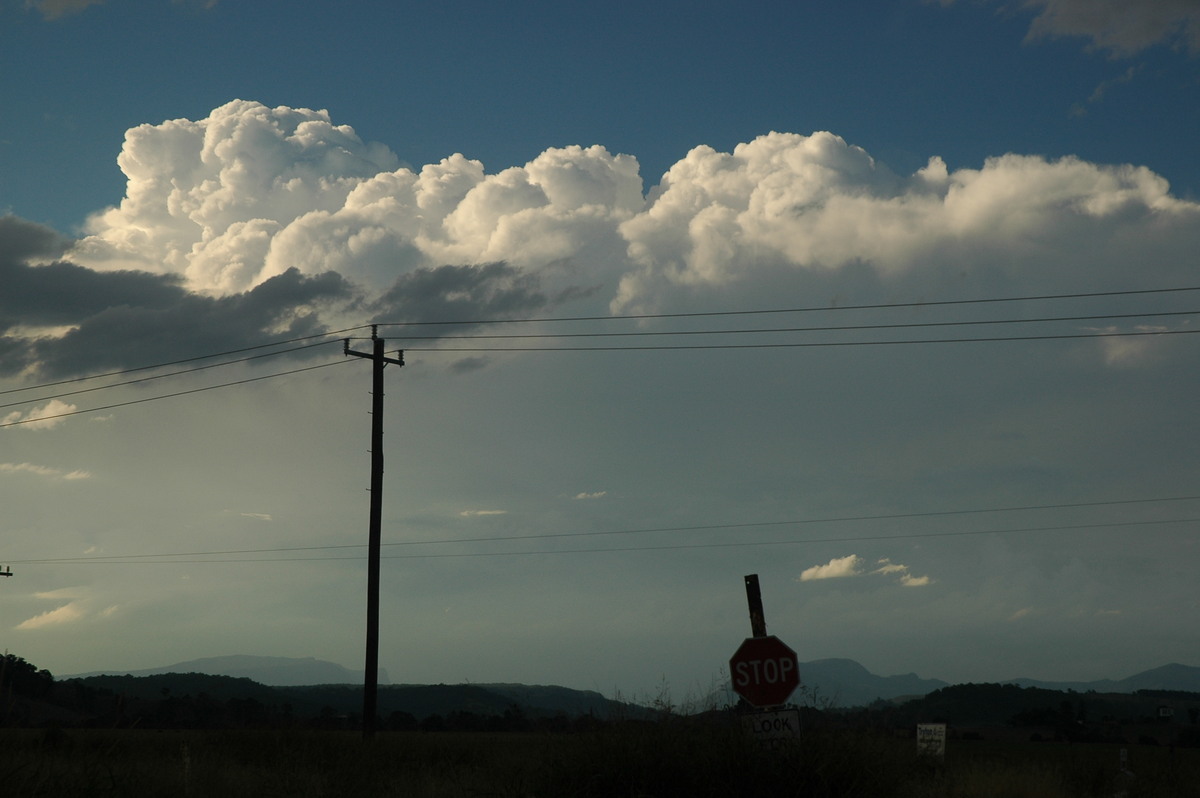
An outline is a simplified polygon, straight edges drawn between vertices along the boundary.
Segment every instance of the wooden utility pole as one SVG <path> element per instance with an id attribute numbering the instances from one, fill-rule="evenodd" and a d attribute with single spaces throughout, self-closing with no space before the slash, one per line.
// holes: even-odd
<path id="1" fill-rule="evenodd" d="M 3 567 L 5 568 L 0 568 L 0 576 L 10 577 L 13 575 L 11 569 L 7 566 Z"/>
<path id="2" fill-rule="evenodd" d="M 378 670 L 380 555 L 384 460 L 383 453 L 383 371 L 387 364 L 404 365 L 402 352 L 398 352 L 399 358 L 387 358 L 384 353 L 384 340 L 377 337 L 377 325 L 372 325 L 373 352 L 367 353 L 350 350 L 349 338 L 344 340 L 344 354 L 370 359 L 373 364 L 372 395 L 372 423 L 370 505 L 368 561 L 366 650 L 363 699 L 362 727 L 364 739 L 372 739 L 376 729 Z"/>

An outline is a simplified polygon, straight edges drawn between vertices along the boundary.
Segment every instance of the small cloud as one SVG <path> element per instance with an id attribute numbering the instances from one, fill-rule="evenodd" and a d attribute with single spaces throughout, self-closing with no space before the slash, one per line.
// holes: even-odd
<path id="1" fill-rule="evenodd" d="M 273 521 L 273 517 L 271 514 L 263 513 L 242 512 L 238 514 L 243 517 L 255 519 L 269 522 Z"/>
<path id="2" fill-rule="evenodd" d="M 47 611 L 22 622 L 14 628 L 18 630 L 30 630 L 66 624 L 78 621 L 85 616 L 81 601 L 74 601 L 56 609 Z"/>
<path id="3" fill-rule="evenodd" d="M 580 492 L 574 496 L 574 500 L 591 500 L 603 498 L 607 495 L 607 491 L 600 491 L 596 492 Z"/>
<path id="4" fill-rule="evenodd" d="M 36 430 L 52 428 L 62 422 L 62 417 L 77 412 L 77 406 L 54 399 L 40 408 L 35 408 L 24 414 L 19 411 L 14 411 L 0 418 L 0 426 L 15 426 L 20 425 L 25 429 Z"/>
<path id="5" fill-rule="evenodd" d="M 71 587 L 48 591 L 38 592 L 34 594 L 34 598 L 41 600 L 57 600 L 70 599 L 72 600 L 82 598 L 85 594 L 84 588 L 80 587 Z"/>
<path id="6" fill-rule="evenodd" d="M 92 475 L 88 472 L 83 470 L 64 471 L 59 469 L 27 463 L 0 463 L 0 473 L 25 473 L 52 479 L 71 480 L 89 479 Z"/>
<path id="7" fill-rule="evenodd" d="M 505 515 L 509 511 L 501 510 L 465 510 L 458 513 L 462 517 L 469 517 L 490 516 Z"/>
<path id="8" fill-rule="evenodd" d="M 909 566 L 891 562 L 889 558 L 883 558 L 878 561 L 879 567 L 871 573 L 886 575 L 899 575 L 899 583 L 906 587 L 917 587 L 926 586 L 932 583 L 932 579 L 928 576 L 916 577 L 911 574 Z"/>
<path id="9" fill-rule="evenodd" d="M 1009 617 L 1009 621 L 1012 622 L 1020 620 L 1024 618 L 1032 616 L 1040 612 L 1034 607 L 1025 607 L 1016 611 Z"/>
<path id="10" fill-rule="evenodd" d="M 800 574 L 799 581 L 808 581 L 856 576 L 860 574 L 861 558 L 853 554 L 845 557 L 831 559 L 829 563 L 808 568 Z"/>
<path id="11" fill-rule="evenodd" d="M 1149 360 L 1157 351 L 1163 340 L 1160 336 L 1150 334 L 1130 337 L 1113 336 L 1100 339 L 1103 354 L 1106 365 L 1117 368 L 1136 366 Z M 1170 333 L 1169 327 L 1146 325 L 1137 325 L 1133 331 L 1140 333 Z M 1101 333 L 1114 333 L 1122 331 L 1118 327 L 1090 328 Z"/>
<path id="12" fill-rule="evenodd" d="M 121 605 L 112 605 L 98 612 L 99 617 L 106 618 L 112 617 L 119 609 Z"/>
<path id="13" fill-rule="evenodd" d="M 51 20 L 79 12 L 92 5 L 100 5 L 104 0 L 27 0 L 26 7 L 32 7 L 42 13 L 44 19 Z"/>
<path id="14" fill-rule="evenodd" d="M 489 358 L 485 357 L 467 357 L 458 359 L 451 364 L 449 368 L 450 372 L 458 375 L 465 374 L 481 370 L 487 367 L 491 362 Z"/>

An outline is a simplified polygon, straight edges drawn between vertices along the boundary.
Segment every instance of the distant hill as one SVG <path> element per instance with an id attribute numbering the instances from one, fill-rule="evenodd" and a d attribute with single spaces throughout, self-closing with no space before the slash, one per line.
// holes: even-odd
<path id="1" fill-rule="evenodd" d="M 946 681 L 909 674 L 877 676 L 852 659 L 829 658 L 800 663 L 801 688 L 792 696 L 793 703 L 814 705 L 818 708 L 845 708 L 864 706 L 880 699 L 891 701 L 921 697 L 949 685 Z M 337 664 L 315 659 L 236 655 L 192 660 L 162 667 L 135 671 L 102 671 L 59 678 L 82 678 L 105 675 L 149 676 L 170 673 L 196 673 L 253 680 L 257 684 L 278 687 L 299 687 L 323 685 L 361 686 L 363 674 Z M 501 711 L 512 704 L 574 714 L 603 714 L 612 709 L 601 694 L 559 687 L 512 684 L 454 685 L 457 690 L 449 704 L 464 711 Z M 1117 680 L 1057 682 L 1020 678 L 1002 683 L 1049 690 L 1131 694 L 1139 690 L 1166 690 L 1200 692 L 1200 667 L 1172 663 Z M 401 700 L 393 708 L 419 716 L 445 710 L 425 709 L 434 705 L 426 691 L 443 691 L 439 700 L 452 697 L 447 686 L 394 685 L 400 689 L 390 696 Z M 736 704 L 738 698 L 727 686 L 709 696 L 700 709 Z M 390 684 L 386 672 L 380 669 L 380 686 Z M 321 701 L 336 706 L 342 701 Z M 330 691 L 333 698 L 341 693 Z"/>
<path id="2" fill-rule="evenodd" d="M 62 677 L 67 679 L 109 675 L 148 676 L 170 673 L 194 673 L 250 679 L 260 684 L 271 686 L 291 686 L 329 684 L 362 684 L 364 677 L 363 672 L 348 669 L 338 664 L 309 657 L 301 658 L 233 655 L 196 659 L 161 667 L 134 671 L 122 670 L 98 671 Z M 377 682 L 382 685 L 390 683 L 386 670 L 380 668 Z"/>
<path id="3" fill-rule="evenodd" d="M 924 679 L 913 673 L 889 676 L 874 675 L 857 661 L 843 658 L 828 658 L 799 663 L 801 685 L 791 698 L 791 703 L 814 706 L 819 709 L 840 709 L 867 705 L 879 699 L 888 700 L 919 697 L 947 686 L 947 682 L 936 679 Z M 708 698 L 708 703 L 715 706 L 738 703 L 738 696 L 727 686 Z"/>
<path id="4" fill-rule="evenodd" d="M 1008 682 L 1024 687 L 1035 687 L 1056 690 L 1073 690 L 1077 692 L 1133 693 L 1139 690 L 1161 690 L 1195 692 L 1200 692 L 1200 667 L 1172 663 L 1167 665 L 1141 672 L 1121 680 L 1101 680 L 1082 682 L 1062 681 L 1044 681 L 1025 678 L 1015 679 Z"/>
<path id="5" fill-rule="evenodd" d="M 801 686 L 792 697 L 792 703 L 814 706 L 819 709 L 841 709 L 868 705 L 877 700 L 896 701 L 919 698 L 950 685 L 944 681 L 933 678 L 922 678 L 914 674 L 880 676 L 873 674 L 853 659 L 830 658 L 799 663 Z M 1070 682 L 1041 681 L 1027 678 L 1008 680 L 1000 684 L 1053 691 L 1063 691 L 1132 694 L 1140 690 L 1162 690 L 1200 693 L 1200 668 L 1175 663 L 1148 670 L 1123 679 Z M 708 697 L 711 707 L 737 703 L 738 697 L 728 685 Z"/>

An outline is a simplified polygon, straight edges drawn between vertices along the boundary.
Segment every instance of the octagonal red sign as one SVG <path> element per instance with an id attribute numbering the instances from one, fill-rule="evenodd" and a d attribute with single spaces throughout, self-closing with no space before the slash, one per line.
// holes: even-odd
<path id="1" fill-rule="evenodd" d="M 798 659 L 794 651 L 775 636 L 746 638 L 730 659 L 730 671 L 733 690 L 755 707 L 768 707 L 783 704 L 799 684 Z"/>

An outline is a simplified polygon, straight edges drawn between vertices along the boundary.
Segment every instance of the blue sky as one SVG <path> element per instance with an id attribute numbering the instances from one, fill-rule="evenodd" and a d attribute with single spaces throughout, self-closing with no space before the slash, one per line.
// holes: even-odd
<path id="1" fill-rule="evenodd" d="M 656 3 L 645 9 L 577 4 L 0 0 L 0 506 L 0 560 L 13 562 L 0 613 L 5 648 L 57 673 L 144 668 L 229 653 L 316 657 L 360 666 L 369 372 L 339 342 L 375 323 L 408 363 L 389 370 L 382 664 L 395 680 L 556 683 L 638 696 L 667 681 L 681 694 L 707 690 L 747 632 L 742 576 L 760 573 L 769 626 L 805 658 L 854 657 L 873 671 L 960 680 L 1118 678 L 1171 661 L 1200 664 L 1197 600 L 1196 295 L 1200 238 L 1200 6 L 1193 2 Z M 191 358 L 221 354 L 221 366 L 197 371 Z"/>
<path id="2" fill-rule="evenodd" d="M 443 4 L 227 2 L 206 9 L 183 3 L 109 2 L 49 21 L 11 1 L 4 11 L 3 202 L 15 213 L 63 227 L 78 225 L 86 214 L 119 200 L 122 180 L 113 162 L 126 128 L 178 117 L 196 118 L 235 97 L 294 107 L 324 108 L 367 140 L 385 142 L 406 162 L 421 165 L 460 151 L 495 170 L 525 163 L 547 147 L 596 143 L 638 157 L 648 187 L 691 147 L 704 143 L 725 151 L 764 132 L 831 130 L 899 170 L 912 171 L 937 154 L 953 167 L 979 167 L 986 157 L 1011 152 L 1145 165 L 1167 178 L 1180 196 L 1196 196 L 1200 175 L 1191 135 L 1200 125 L 1195 99 L 1200 72 L 1177 36 L 1129 55 L 1095 48 L 1084 35 L 1028 40 L 1033 11 L 994 3 L 869 2 L 849 4 L 661 3 L 636 11 L 592 4 L 451 2 Z"/>

